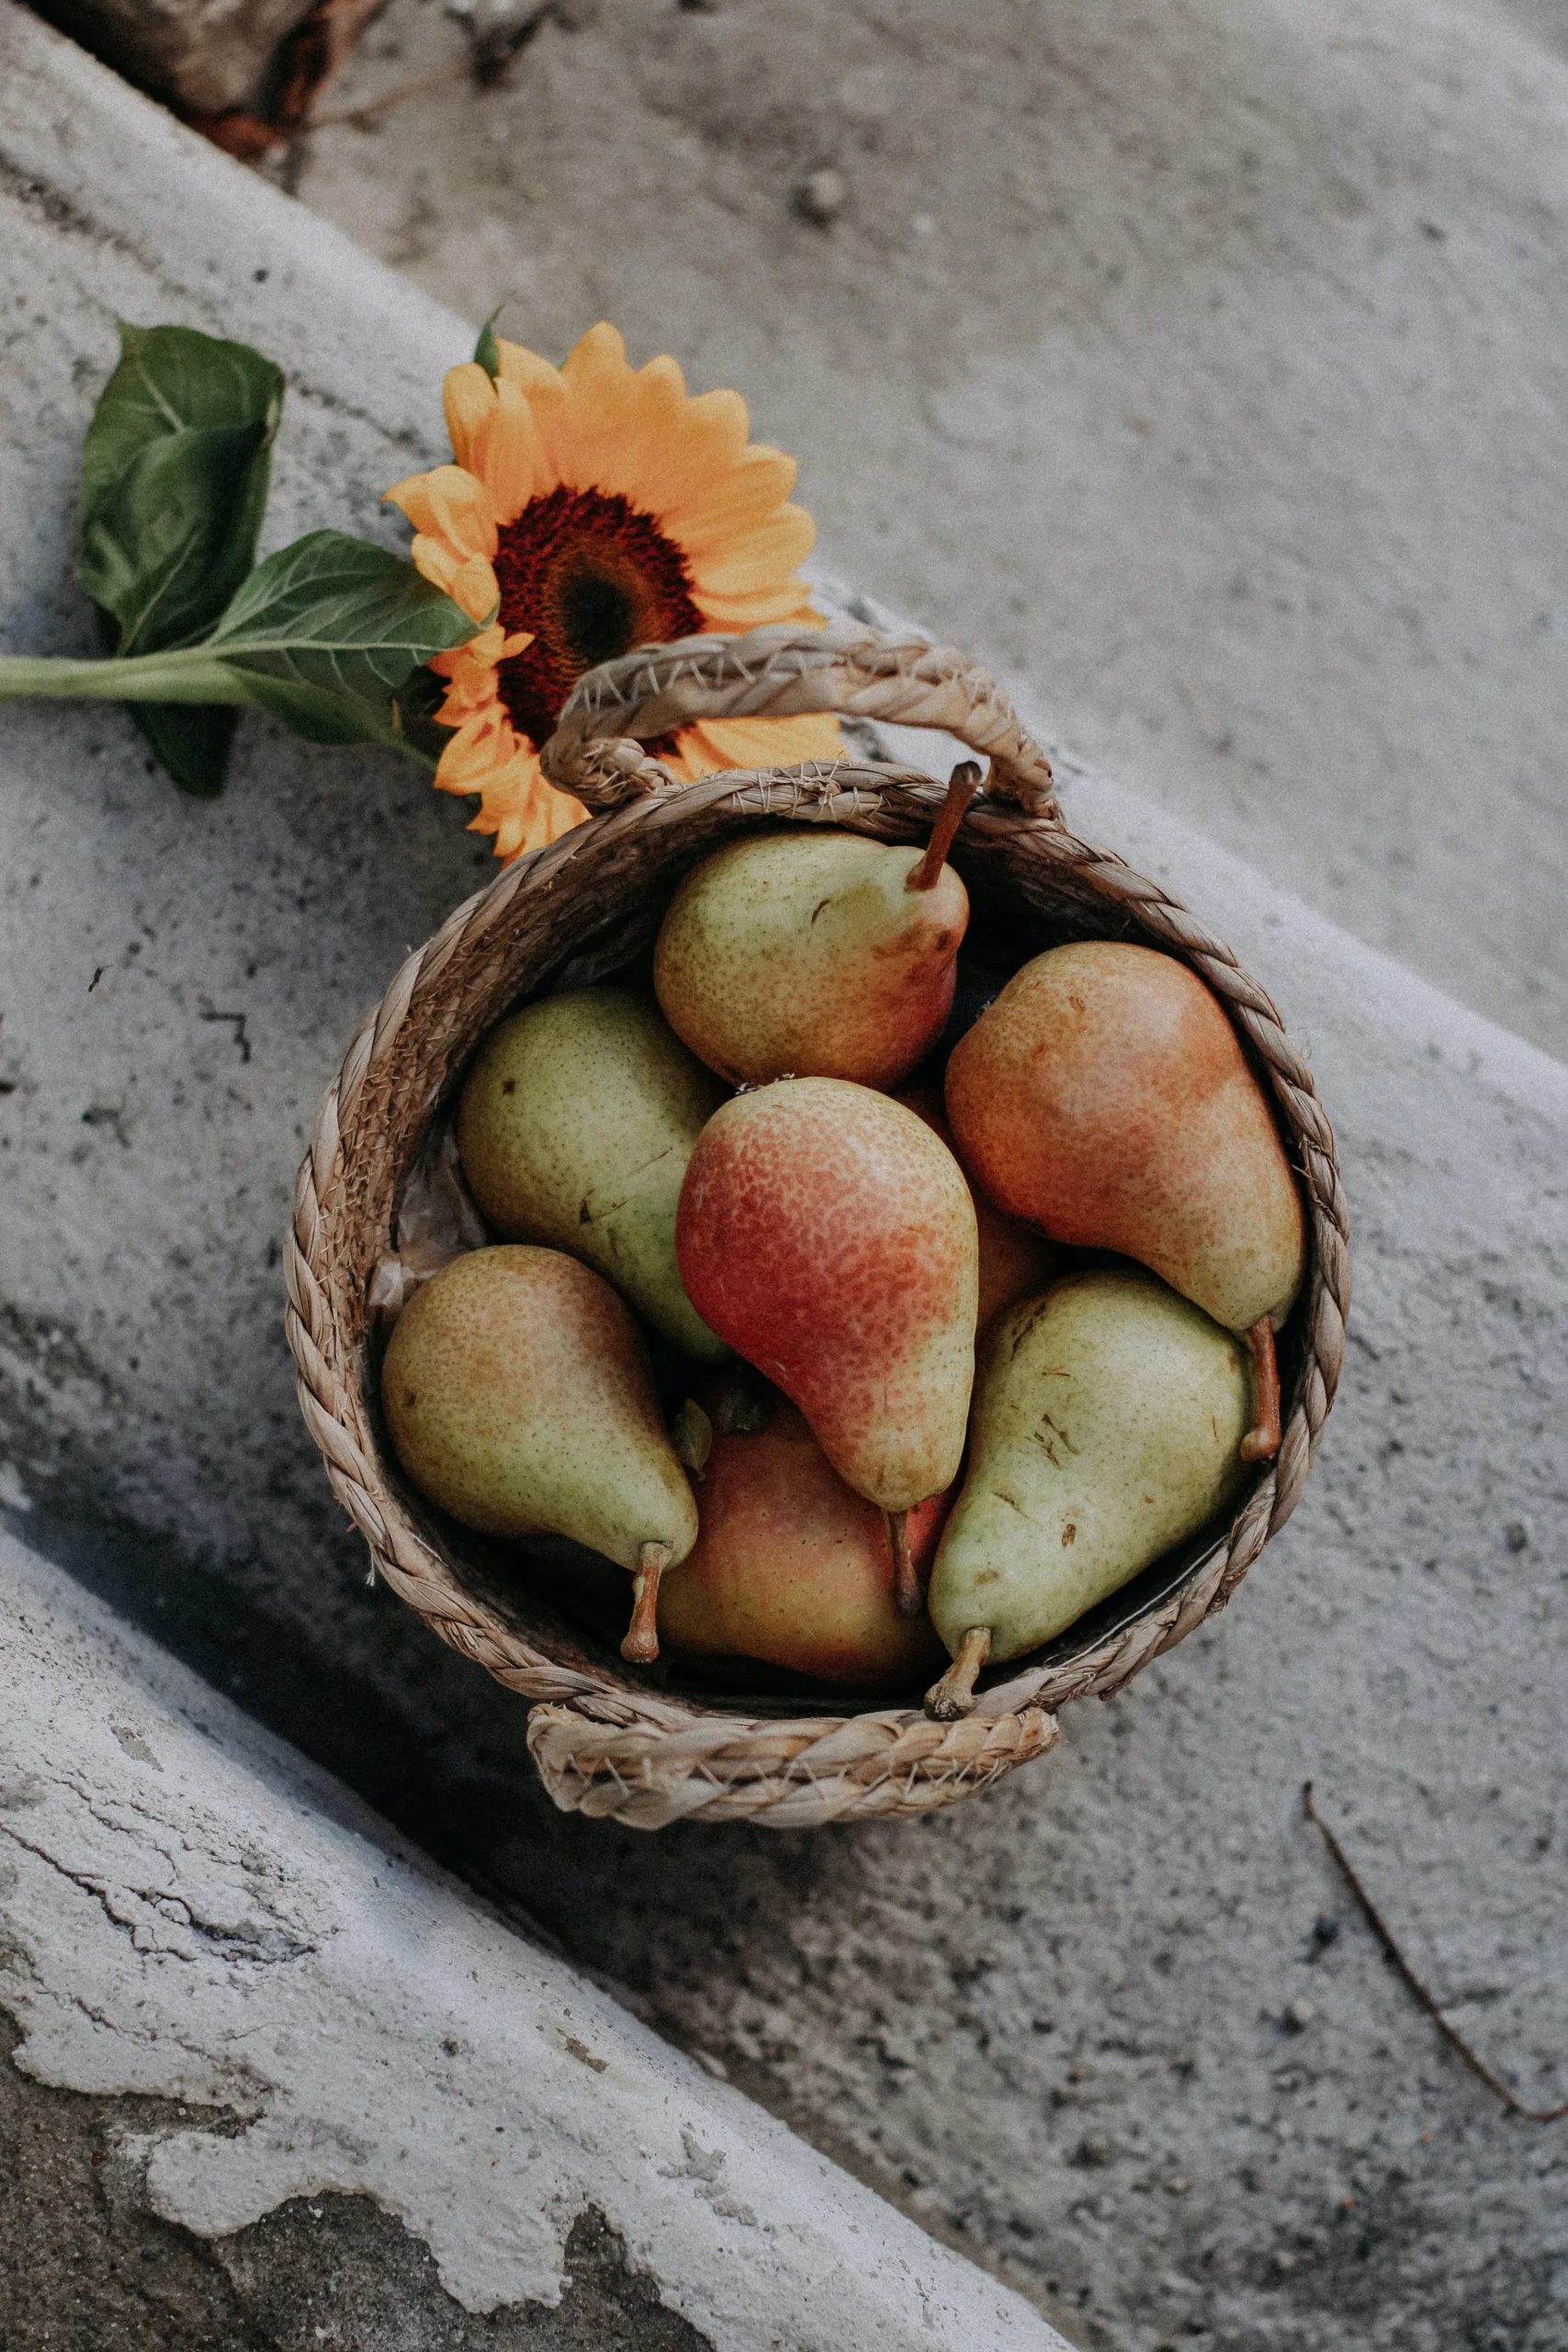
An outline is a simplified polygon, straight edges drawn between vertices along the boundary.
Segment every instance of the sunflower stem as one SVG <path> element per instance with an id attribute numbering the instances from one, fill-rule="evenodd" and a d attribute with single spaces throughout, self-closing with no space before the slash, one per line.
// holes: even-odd
<path id="1" fill-rule="evenodd" d="M 65 657 L 0 657 L 0 701 L 28 699 L 85 699 L 202 705 L 249 703 L 253 697 L 240 675 L 201 647 L 122 659 L 80 660 Z"/>

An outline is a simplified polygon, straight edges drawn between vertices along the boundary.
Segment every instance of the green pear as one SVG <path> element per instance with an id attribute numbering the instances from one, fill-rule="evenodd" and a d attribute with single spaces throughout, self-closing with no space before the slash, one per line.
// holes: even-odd
<path id="1" fill-rule="evenodd" d="M 468 1253 L 452 1261 L 417 1292 L 396 1323 L 383 1363 L 382 1406 L 399 1461 L 420 1491 L 462 1523 L 487 1534 L 516 1540 L 547 1532 L 567 1536 L 626 1567 L 634 1577 L 634 1616 L 623 1654 L 642 1660 L 656 1657 L 655 1613 L 660 1575 L 689 1554 L 699 1532 L 693 1492 L 665 1430 L 641 1338 L 626 1305 L 601 1277 L 561 1252 L 534 1247 L 499 1246 Z"/>
<path id="2" fill-rule="evenodd" d="M 1004 1313 L 988 1332 L 976 1381 L 968 1471 L 938 1553 L 928 1600 L 932 1622 L 956 1664 L 930 1694 L 927 1706 L 942 1720 L 968 1712 L 979 1668 L 1018 1657 L 1050 1640 L 1222 1510 L 1246 1476 L 1240 1448 L 1251 1414 L 1251 1377 L 1246 1344 L 1152 1275 L 1130 1267 L 1074 1274 Z"/>
<path id="3" fill-rule="evenodd" d="M 456 1130 L 464 1175 L 486 1218 L 505 1237 L 565 1249 L 599 1271 L 665 1336 L 691 1355 L 716 1362 L 727 1351 L 690 1305 L 673 1251 L 676 1208 L 691 1149 L 724 1091 L 671 1032 L 650 1000 L 621 989 L 599 987 L 542 999 L 498 1024 L 486 1040 L 463 1087 Z"/>
<path id="4" fill-rule="evenodd" d="M 944 862 L 947 846 L 978 781 L 979 768 L 968 763 L 958 771 L 928 849 L 890 845 L 845 831 L 795 830 L 728 842 L 685 876 L 664 917 L 655 950 L 654 986 L 669 1023 L 704 1061 L 735 1084 L 767 1082 L 785 1076 L 837 1078 L 884 1090 L 893 1087 L 922 1058 L 946 1021 L 954 992 L 956 957 L 968 921 L 968 899 L 961 877 Z"/>

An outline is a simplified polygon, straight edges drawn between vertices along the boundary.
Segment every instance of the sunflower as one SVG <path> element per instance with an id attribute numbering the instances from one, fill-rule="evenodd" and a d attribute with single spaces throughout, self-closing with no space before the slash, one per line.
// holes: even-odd
<path id="1" fill-rule="evenodd" d="M 439 719 L 453 729 L 434 778 L 440 789 L 480 797 L 471 829 L 492 835 L 503 860 L 557 838 L 586 817 L 581 803 L 547 784 L 537 758 L 576 680 L 588 669 L 641 644 L 780 621 L 821 625 L 795 569 L 815 541 L 811 517 L 788 501 L 797 469 L 785 454 L 750 441 L 747 405 L 731 390 L 688 397 L 680 368 L 667 356 L 633 370 L 617 331 L 603 322 L 586 334 L 558 369 L 526 349 L 496 338 L 497 373 L 474 361 L 449 371 L 444 399 L 456 462 L 406 479 L 387 494 L 414 525 L 413 562 L 483 628 L 467 644 L 430 664 L 448 684 Z M 832 758 L 841 748 L 834 719 L 811 718 L 698 722 L 649 748 L 682 779 L 733 767 Z"/>

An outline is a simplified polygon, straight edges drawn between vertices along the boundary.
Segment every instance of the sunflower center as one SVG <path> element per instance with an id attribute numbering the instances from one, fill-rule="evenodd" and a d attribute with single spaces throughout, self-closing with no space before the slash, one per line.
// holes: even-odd
<path id="1" fill-rule="evenodd" d="M 499 531 L 495 567 L 501 595 L 500 620 L 508 632 L 530 630 L 535 641 L 500 666 L 500 695 L 514 728 L 538 747 L 548 738 L 575 682 L 585 671 L 638 646 L 701 632 L 704 618 L 693 600 L 685 559 L 649 515 L 632 507 L 624 496 L 561 487 L 532 503 Z"/>
<path id="2" fill-rule="evenodd" d="M 587 569 L 567 582 L 560 600 L 567 638 L 572 654 L 588 668 L 612 659 L 632 647 L 636 607 L 634 597 L 621 582 Z"/>

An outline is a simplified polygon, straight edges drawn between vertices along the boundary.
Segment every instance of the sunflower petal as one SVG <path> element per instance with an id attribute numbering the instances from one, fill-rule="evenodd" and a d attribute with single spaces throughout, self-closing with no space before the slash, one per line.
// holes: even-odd
<path id="1" fill-rule="evenodd" d="M 656 360 L 618 384 L 604 383 L 600 403 L 592 409 L 575 406 L 556 436 L 562 478 L 577 488 L 595 488 L 611 496 L 623 495 L 635 509 L 652 514 L 649 488 L 663 456 L 682 428 L 686 401 L 681 372 L 672 361 Z"/>
<path id="2" fill-rule="evenodd" d="M 788 622 L 806 627 L 823 627 L 823 617 L 811 607 L 808 585 L 799 578 L 792 578 L 773 588 L 741 595 L 721 596 L 694 589 L 694 598 L 712 630 L 738 634 L 761 626 Z"/>
<path id="3" fill-rule="evenodd" d="M 586 808 L 572 797 L 557 791 L 546 781 L 533 745 L 513 728 L 500 696 L 498 674 L 492 663 L 475 657 L 452 680 L 439 718 L 455 730 L 444 748 L 434 779 L 436 788 L 458 797 L 479 797 L 479 808 L 468 829 L 496 837 L 496 855 L 506 860 L 557 838 L 587 818 Z M 441 660 L 444 665 L 502 639 L 497 628 Z"/>
<path id="4" fill-rule="evenodd" d="M 547 397 L 564 395 L 565 389 L 560 370 L 528 348 L 499 337 L 496 341 L 500 380 L 514 383 L 525 397 L 532 398 L 536 392 Z"/>
<path id="5" fill-rule="evenodd" d="M 728 719 L 699 722 L 679 733 L 674 757 L 666 763 L 687 779 L 725 770 L 794 765 L 807 762 L 829 762 L 846 755 L 837 719 L 829 715 L 812 715 L 801 718 Z"/>
<path id="6" fill-rule="evenodd" d="M 559 378 L 568 396 L 541 422 L 561 481 L 572 488 L 604 487 L 601 469 L 613 458 L 627 408 L 635 397 L 636 378 L 626 358 L 624 342 L 617 330 L 602 322 L 581 337 L 562 365 Z"/>
<path id="7" fill-rule="evenodd" d="M 632 372 L 626 360 L 624 338 L 613 325 L 602 320 L 581 336 L 560 368 L 559 374 L 580 402 L 592 398 L 593 388 L 620 379 Z"/>
<path id="8" fill-rule="evenodd" d="M 479 469 L 491 492 L 499 523 L 513 522 L 532 500 L 547 495 L 560 479 L 548 452 L 534 404 L 518 386 L 504 379 L 497 388 L 496 406 L 479 453 Z"/>
<path id="9" fill-rule="evenodd" d="M 747 448 L 732 468 L 716 479 L 707 481 L 698 495 L 664 510 L 658 518 L 692 562 L 723 552 L 737 538 L 762 526 L 785 505 L 798 472 L 794 460 L 760 444 Z"/>
<path id="10" fill-rule="evenodd" d="M 748 447 L 749 419 L 745 402 L 738 394 L 719 391 L 690 399 L 648 454 L 646 467 L 640 471 L 636 503 L 657 519 L 671 517 L 711 492 L 714 484 L 743 460 Z"/>
<path id="11" fill-rule="evenodd" d="M 534 752 L 520 744 L 503 763 L 496 766 L 479 789 L 479 808 L 470 821 L 469 830 L 495 837 L 495 855 L 505 862 L 559 838 L 585 820 L 588 812 L 573 797 L 558 792 L 547 782 Z M 476 789 L 472 784 L 450 788 Z"/>
<path id="12" fill-rule="evenodd" d="M 776 588 L 807 558 L 815 543 L 815 525 L 804 509 L 788 504 L 726 548 L 704 556 L 691 564 L 694 593 L 697 597 L 747 595 Z"/>
<path id="13" fill-rule="evenodd" d="M 497 388 L 485 368 L 476 362 L 466 362 L 448 370 L 444 380 L 443 398 L 445 415 L 456 464 L 479 476 L 479 468 L 472 462 L 475 440 L 488 425 L 496 406 Z"/>
<path id="14" fill-rule="evenodd" d="M 531 501 L 556 486 L 556 472 L 545 450 L 531 404 L 516 385 L 507 381 L 493 386 L 479 368 L 451 370 L 447 381 L 448 417 L 457 411 L 453 441 L 462 433 L 463 465 L 482 483 L 496 526 L 511 524 Z M 453 378 L 477 375 L 482 379 L 482 391 L 468 383 L 453 387 Z"/>
<path id="15" fill-rule="evenodd" d="M 673 361 L 666 358 L 635 372 L 626 360 L 623 341 L 615 330 L 601 323 L 582 338 L 563 366 L 560 376 L 570 397 L 549 418 L 548 441 L 560 481 L 572 487 L 624 495 L 646 513 L 643 481 L 649 461 L 671 430 L 678 429 L 685 401 L 683 378 Z"/>
<path id="16" fill-rule="evenodd" d="M 483 628 L 459 647 L 433 657 L 427 665 L 434 673 L 456 683 L 486 680 L 493 693 L 495 665 L 504 653 L 507 640 L 499 622 Z"/>
<path id="17" fill-rule="evenodd" d="M 497 548 L 496 524 L 488 492 L 479 479 L 459 465 L 446 465 L 405 479 L 385 493 L 385 500 L 400 507 L 419 534 L 443 542 L 459 558 L 474 553 L 491 559 Z"/>
<path id="18" fill-rule="evenodd" d="M 452 598 L 473 620 L 484 622 L 495 612 L 499 600 L 499 584 L 491 563 L 482 555 L 457 556 L 442 541 L 416 533 L 411 548 L 411 558 L 421 574 Z"/>

